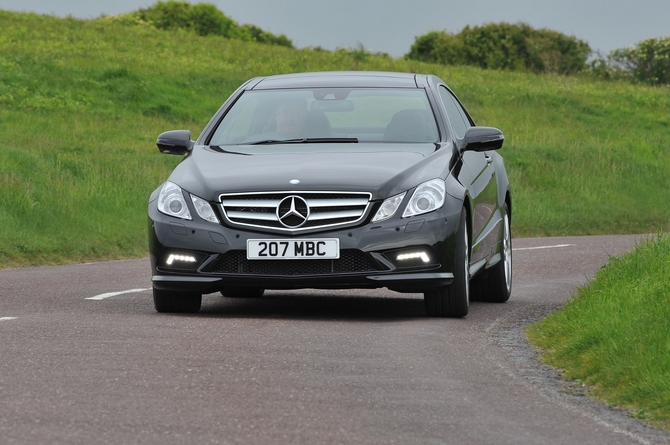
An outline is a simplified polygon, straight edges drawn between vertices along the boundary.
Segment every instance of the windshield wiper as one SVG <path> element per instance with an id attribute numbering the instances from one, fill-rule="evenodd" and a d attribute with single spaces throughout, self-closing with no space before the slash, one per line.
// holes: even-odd
<path id="1" fill-rule="evenodd" d="M 358 138 L 330 138 L 326 137 L 324 138 L 300 138 L 281 140 L 273 139 L 261 140 L 248 143 L 248 145 L 261 145 L 284 144 L 314 143 L 358 143 Z"/>
<path id="2" fill-rule="evenodd" d="M 247 156 L 249 155 L 248 153 L 244 153 L 226 150 L 220 146 L 215 145 L 211 145 L 210 148 L 221 153 L 232 154 L 239 155 L 243 155 Z"/>

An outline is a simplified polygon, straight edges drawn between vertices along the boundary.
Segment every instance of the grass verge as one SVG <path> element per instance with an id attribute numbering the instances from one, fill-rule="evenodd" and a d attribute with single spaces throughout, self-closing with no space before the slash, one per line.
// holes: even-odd
<path id="1" fill-rule="evenodd" d="M 579 288 L 574 299 L 559 311 L 528 327 L 527 332 L 532 343 L 545 351 L 542 356 L 543 362 L 562 369 L 564 377 L 581 382 L 590 388 L 589 394 L 607 403 L 628 409 L 634 417 L 645 420 L 654 426 L 670 431 L 670 235 L 642 242 L 633 252 L 612 259 L 587 286 Z"/>

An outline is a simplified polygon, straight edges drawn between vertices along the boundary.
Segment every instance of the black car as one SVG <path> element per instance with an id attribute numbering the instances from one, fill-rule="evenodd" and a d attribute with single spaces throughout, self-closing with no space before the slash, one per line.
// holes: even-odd
<path id="1" fill-rule="evenodd" d="M 229 97 L 194 142 L 187 130 L 168 131 L 158 136 L 157 145 L 162 153 L 186 156 L 164 183 L 152 193 L 149 204 L 149 234 L 154 304 L 157 312 L 195 312 L 200 309 L 202 294 L 220 292 L 227 297 L 260 297 L 266 289 L 317 288 L 321 289 L 384 288 L 407 293 L 424 293 L 425 309 L 429 316 L 464 317 L 468 312 L 470 299 L 498 302 L 508 301 L 511 290 L 511 193 L 502 157 L 495 151 L 503 145 L 504 136 L 499 129 L 477 126 L 445 82 L 432 75 L 374 72 L 335 72 L 290 74 L 250 79 Z"/>

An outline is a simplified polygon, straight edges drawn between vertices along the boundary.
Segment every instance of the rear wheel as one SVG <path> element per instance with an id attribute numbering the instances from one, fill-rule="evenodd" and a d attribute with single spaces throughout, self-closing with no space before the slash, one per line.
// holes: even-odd
<path id="1" fill-rule="evenodd" d="M 505 205 L 504 210 L 503 223 L 500 246 L 500 261 L 489 269 L 480 277 L 473 279 L 472 286 L 473 300 L 491 302 L 506 302 L 510 298 L 512 286 L 512 240 L 510 218 L 508 207 Z"/>
<path id="2" fill-rule="evenodd" d="M 464 208 L 461 213 L 454 263 L 454 280 L 450 285 L 441 287 L 437 289 L 428 291 L 424 293 L 424 303 L 427 314 L 434 317 L 463 317 L 467 315 L 469 310 L 469 239 L 466 212 Z"/>
<path id="3" fill-rule="evenodd" d="M 201 306 L 202 295 L 198 294 L 174 292 L 161 290 L 153 288 L 153 296 L 155 311 L 163 313 L 195 313 L 199 311 Z"/>
<path id="4" fill-rule="evenodd" d="M 221 293 L 224 297 L 231 298 L 259 298 L 263 296 L 265 289 L 260 287 L 252 287 L 234 286 L 230 286 L 232 287 L 227 287 L 222 290 Z"/>

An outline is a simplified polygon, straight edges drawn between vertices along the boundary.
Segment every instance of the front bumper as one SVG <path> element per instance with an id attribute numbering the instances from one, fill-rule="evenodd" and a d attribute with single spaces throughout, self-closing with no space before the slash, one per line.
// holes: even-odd
<path id="1" fill-rule="evenodd" d="M 450 284 L 453 279 L 453 262 L 455 241 L 462 203 L 450 197 L 457 202 L 447 203 L 438 211 L 412 218 L 402 219 L 398 217 L 386 221 L 295 236 L 296 239 L 338 238 L 340 242 L 340 258 L 336 260 L 308 259 L 295 259 L 247 260 L 246 255 L 247 239 L 287 238 L 279 235 L 207 222 L 194 217 L 192 221 L 181 220 L 164 215 L 156 209 L 155 201 L 149 204 L 149 238 L 153 288 L 162 290 L 205 294 L 219 291 L 230 286 L 251 286 L 275 289 L 317 288 L 322 289 L 377 288 L 385 287 L 398 292 L 421 292 Z M 401 253 L 425 252 L 421 260 L 397 260 Z"/>

